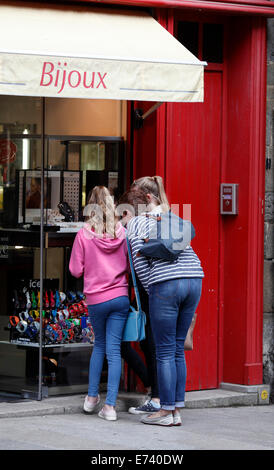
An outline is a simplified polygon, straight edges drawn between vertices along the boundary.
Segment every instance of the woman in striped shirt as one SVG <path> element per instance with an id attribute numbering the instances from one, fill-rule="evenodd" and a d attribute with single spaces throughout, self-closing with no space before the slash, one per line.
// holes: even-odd
<path id="1" fill-rule="evenodd" d="M 141 215 L 130 220 L 128 224 L 128 237 L 130 241 L 135 270 L 143 286 L 149 294 L 149 312 L 156 348 L 157 370 L 161 409 L 156 413 L 144 417 L 140 420 L 146 424 L 168 426 L 181 425 L 180 408 L 184 407 L 186 376 L 186 366 L 184 352 L 184 342 L 190 325 L 201 296 L 202 280 L 204 273 L 199 258 L 190 246 L 186 247 L 176 260 L 172 262 L 154 258 L 150 258 L 140 255 L 139 251 L 155 227 L 157 217 L 148 217 Z M 148 214 L 156 216 L 169 210 L 169 206 L 161 176 L 139 178 L 133 183 L 132 190 L 136 184 L 146 193 L 148 202 Z"/>

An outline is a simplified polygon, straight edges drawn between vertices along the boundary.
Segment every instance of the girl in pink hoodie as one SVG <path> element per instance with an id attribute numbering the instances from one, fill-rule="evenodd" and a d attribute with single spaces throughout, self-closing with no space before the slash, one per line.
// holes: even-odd
<path id="1" fill-rule="evenodd" d="M 129 310 L 128 285 L 127 277 L 129 270 L 125 230 L 115 217 L 115 208 L 113 200 L 107 188 L 100 186 L 94 188 L 88 201 L 89 217 L 84 227 L 78 232 L 73 245 L 69 267 L 71 274 L 76 277 L 84 276 L 84 290 L 89 311 L 89 315 L 95 336 L 94 346 L 90 361 L 88 394 L 85 399 L 84 406 L 84 412 L 92 413 L 100 402 L 99 389 L 100 380 L 105 354 L 108 362 L 108 377 L 107 394 L 105 404 L 99 413 L 100 417 L 109 420 L 117 420 L 117 415 L 115 409 L 121 374 L 121 355 L 120 350 L 123 331 Z"/>

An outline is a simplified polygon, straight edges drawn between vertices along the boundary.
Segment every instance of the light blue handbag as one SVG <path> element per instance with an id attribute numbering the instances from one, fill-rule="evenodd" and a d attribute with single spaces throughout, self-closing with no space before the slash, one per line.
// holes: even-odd
<path id="1" fill-rule="evenodd" d="M 127 320 L 124 328 L 122 341 L 132 342 L 130 341 L 140 341 L 145 339 L 146 314 L 142 311 L 139 293 L 137 285 L 135 273 L 132 258 L 130 244 L 128 238 L 126 238 L 128 251 L 129 261 L 130 265 L 133 284 L 136 300 L 137 306 L 136 310 L 132 305 L 130 308 Z"/>

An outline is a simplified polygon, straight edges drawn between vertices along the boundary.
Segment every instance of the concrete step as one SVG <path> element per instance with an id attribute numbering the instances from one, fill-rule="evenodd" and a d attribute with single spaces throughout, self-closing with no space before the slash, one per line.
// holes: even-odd
<path id="1" fill-rule="evenodd" d="M 207 408 L 237 406 L 250 406 L 265 405 L 269 404 L 269 386 L 263 385 L 254 386 L 250 387 L 238 386 L 234 384 L 222 384 L 219 389 L 186 392 L 186 398 L 185 402 L 186 408 Z M 4 401 L 0 402 L 0 418 L 31 416 L 38 416 L 69 413 L 81 413 L 83 409 L 83 403 L 85 394 L 71 395 L 45 398 L 41 401 L 24 399 L 14 402 Z M 145 395 L 134 393 L 121 392 L 118 396 L 116 407 L 117 411 L 127 411 L 130 406 L 137 406 L 143 403 L 147 397 Z M 104 401 L 105 393 L 102 394 L 102 404 Z"/>

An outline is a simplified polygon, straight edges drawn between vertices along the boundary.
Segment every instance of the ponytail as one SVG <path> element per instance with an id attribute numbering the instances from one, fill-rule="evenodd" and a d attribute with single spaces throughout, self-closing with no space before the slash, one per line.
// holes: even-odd
<path id="1" fill-rule="evenodd" d="M 108 189 L 103 186 L 95 186 L 89 194 L 88 199 L 88 204 L 85 209 L 86 209 L 86 221 L 95 232 L 100 235 L 108 234 L 113 238 L 117 238 L 116 229 L 116 225 L 118 221 L 118 218 L 115 213 L 115 207 L 114 203 L 113 198 L 110 194 Z"/>
<path id="2" fill-rule="evenodd" d="M 161 176 L 154 176 L 153 178 L 156 183 L 158 187 L 158 197 L 161 202 L 161 205 L 163 212 L 168 212 L 170 208 L 170 207 L 166 194 L 163 183 L 163 180 Z"/>
<path id="3" fill-rule="evenodd" d="M 170 208 L 170 207 L 165 191 L 162 178 L 161 176 L 156 176 L 152 177 L 143 177 L 136 180 L 134 182 L 132 186 L 136 185 L 140 187 L 141 189 L 147 193 L 152 194 L 157 201 L 158 201 L 162 208 L 163 212 L 168 212 Z"/>

